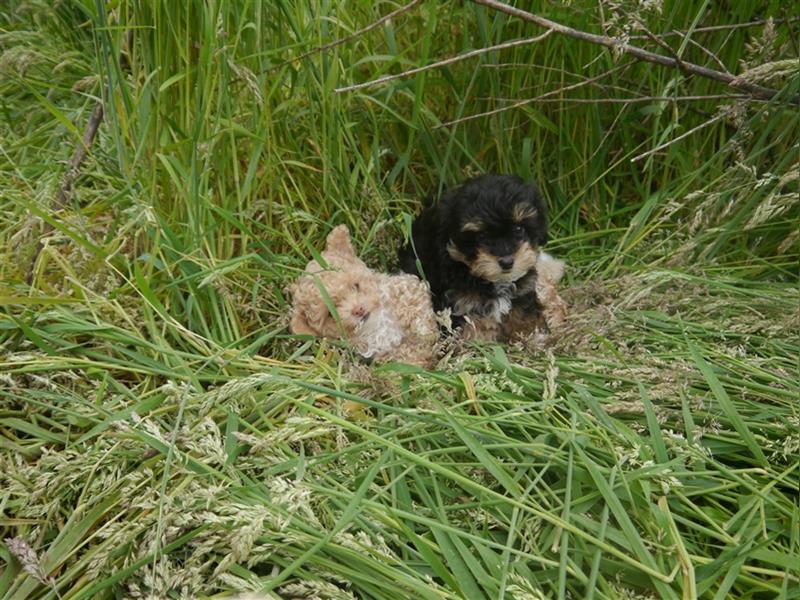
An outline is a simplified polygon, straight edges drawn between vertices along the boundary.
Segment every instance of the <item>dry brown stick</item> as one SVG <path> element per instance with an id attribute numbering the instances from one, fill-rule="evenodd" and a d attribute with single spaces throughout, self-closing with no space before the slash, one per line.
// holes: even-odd
<path id="1" fill-rule="evenodd" d="M 420 2 L 420 0 L 413 0 L 410 3 L 392 12 L 347 36 L 340 38 L 328 43 L 310 50 L 268 69 L 266 72 L 270 73 L 283 67 L 308 57 L 316 53 L 324 51 L 332 48 L 352 40 L 368 32 L 382 24 L 410 10 Z"/>
<path id="2" fill-rule="evenodd" d="M 80 143 L 75 148 L 68 169 L 63 175 L 61 184 L 54 201 L 53 211 L 61 210 L 66 203 L 73 185 L 80 173 L 80 169 L 87 155 L 103 119 L 104 112 L 102 98 L 99 98 L 88 121 L 86 129 Z M 35 250 L 30 262 L 26 276 L 26 281 L 30 286 L 32 282 L 36 264 L 44 246 L 44 240 L 48 234 L 52 232 L 53 227 L 49 222 L 45 222 Z"/>
<path id="3" fill-rule="evenodd" d="M 92 111 L 80 144 L 75 147 L 68 169 L 64 174 L 61 185 L 55 197 L 53 210 L 58 211 L 64 207 L 69 197 L 70 192 L 92 145 L 104 116 L 103 91 Z M 26 274 L 26 281 L 29 286 L 32 282 L 36 264 L 44 246 L 44 239 L 54 228 L 49 222 L 45 222 L 44 226 Z M 122 69 L 129 70 L 130 66 L 128 53 L 132 51 L 135 32 L 131 29 L 126 32 L 124 45 L 119 53 L 119 64 Z M 107 80 L 103 88 L 107 99 L 111 97 L 110 80 Z"/>
<path id="4" fill-rule="evenodd" d="M 747 92 L 756 97 L 766 99 L 772 99 L 780 91 L 740 80 L 732 75 L 689 62 L 683 61 L 679 62 L 673 58 L 654 53 L 637 47 L 625 44 L 619 40 L 605 36 L 593 34 L 575 29 L 511 6 L 497 0 L 472 0 L 476 3 L 483 5 L 570 37 L 620 51 L 641 60 L 661 65 L 680 69 L 686 73 L 700 76 L 717 81 Z M 794 104 L 800 104 L 800 97 L 794 97 L 789 101 Z"/>
<path id="5" fill-rule="evenodd" d="M 86 157 L 95 137 L 104 114 L 102 99 L 100 99 L 95 106 L 88 121 L 87 126 L 80 144 L 76 146 L 68 169 L 63 176 L 62 183 L 55 200 L 55 210 L 60 210 L 64 205 L 72 188 L 73 183 L 80 173 L 80 169 Z"/>

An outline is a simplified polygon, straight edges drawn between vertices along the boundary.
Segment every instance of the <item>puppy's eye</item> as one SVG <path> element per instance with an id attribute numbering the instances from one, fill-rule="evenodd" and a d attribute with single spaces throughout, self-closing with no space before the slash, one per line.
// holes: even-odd
<path id="1" fill-rule="evenodd" d="M 353 290 L 358 291 L 360 291 L 360 284 L 356 282 L 352 286 Z"/>
<path id="2" fill-rule="evenodd" d="M 512 229 L 514 235 L 518 237 L 522 237 L 525 233 L 525 230 L 523 226 L 519 225 L 515 225 Z"/>

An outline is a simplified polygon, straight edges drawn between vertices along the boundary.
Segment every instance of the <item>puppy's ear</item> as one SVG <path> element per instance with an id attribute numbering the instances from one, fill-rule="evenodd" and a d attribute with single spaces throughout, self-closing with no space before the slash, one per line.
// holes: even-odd
<path id="1" fill-rule="evenodd" d="M 529 204 L 536 210 L 536 224 L 533 235 L 535 244 L 539 246 L 545 245 L 549 238 L 548 231 L 548 225 L 547 210 L 543 197 L 538 187 L 535 183 L 531 183 L 525 186 L 529 192 L 528 197 Z"/>
<path id="2" fill-rule="evenodd" d="M 540 222 L 537 224 L 536 231 L 536 243 L 539 247 L 545 245 L 549 238 L 548 234 L 548 230 L 546 217 L 543 214 L 540 218 Z"/>
<path id="3" fill-rule="evenodd" d="M 339 254 L 356 255 L 351 241 L 349 230 L 346 225 L 339 225 L 333 229 L 326 239 L 326 251 Z"/>

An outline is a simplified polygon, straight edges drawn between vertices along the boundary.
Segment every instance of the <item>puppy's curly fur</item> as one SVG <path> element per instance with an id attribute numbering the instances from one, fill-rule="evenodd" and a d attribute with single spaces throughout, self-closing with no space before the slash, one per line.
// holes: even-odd
<path id="1" fill-rule="evenodd" d="M 293 333 L 348 340 L 360 355 L 380 362 L 394 361 L 428 367 L 434 360 L 434 348 L 438 338 L 438 330 L 427 285 L 415 277 L 408 275 L 388 275 L 371 270 L 355 254 L 347 227 L 341 224 L 328 235 L 325 249 L 321 255 L 328 268 L 313 260 L 307 265 L 305 272 L 291 288 L 293 299 L 290 328 Z"/>
<path id="2" fill-rule="evenodd" d="M 540 323 L 545 301 L 564 307 L 554 288 L 563 273 L 563 263 L 539 251 L 548 238 L 545 208 L 537 188 L 522 181 L 519 177 L 506 175 L 482 175 L 445 193 L 435 206 L 427 206 L 413 223 L 410 243 L 399 250 L 401 270 L 426 278 L 430 284 L 436 311 L 450 308 L 454 326 L 462 327 L 462 334 L 468 337 L 493 340 L 508 340 L 517 332 L 531 331 L 535 323 Z M 539 280 L 537 271 L 549 272 Z"/>

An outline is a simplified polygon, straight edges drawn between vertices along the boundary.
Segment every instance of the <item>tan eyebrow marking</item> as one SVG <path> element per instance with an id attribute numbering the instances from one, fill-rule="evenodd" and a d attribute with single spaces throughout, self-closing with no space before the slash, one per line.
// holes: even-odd
<path id="1" fill-rule="evenodd" d="M 452 240 L 450 240 L 446 247 L 448 253 L 454 260 L 462 262 L 466 264 L 469 262 L 465 255 L 459 251 Z"/>
<path id="2" fill-rule="evenodd" d="M 464 224 L 461 228 L 461 232 L 479 232 L 483 230 L 484 226 L 483 222 L 479 220 L 474 220 L 476 221 L 471 221 Z"/>
<path id="3" fill-rule="evenodd" d="M 533 207 L 525 203 L 515 204 L 512 210 L 512 217 L 515 222 L 519 223 L 529 219 L 535 218 L 539 212 Z"/>

